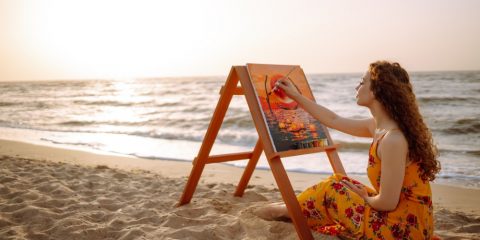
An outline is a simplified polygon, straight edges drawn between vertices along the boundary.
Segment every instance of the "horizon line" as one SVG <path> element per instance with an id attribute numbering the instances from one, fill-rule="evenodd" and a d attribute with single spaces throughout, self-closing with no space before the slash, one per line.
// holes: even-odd
<path id="1" fill-rule="evenodd" d="M 181 75 L 177 76 L 173 75 L 167 76 L 148 76 L 126 77 L 110 77 L 96 78 L 98 77 L 92 78 L 72 78 L 64 79 L 66 78 L 48 79 L 43 79 L 29 80 L 25 79 L 19 80 L 0 80 L 0 83 L 19 82 L 32 82 L 65 81 L 87 81 L 110 80 L 133 79 L 149 79 L 172 78 L 177 78 L 181 79 L 188 78 L 192 78 L 196 77 L 196 78 L 219 77 L 227 77 L 229 74 L 221 75 L 205 75 L 199 74 L 201 75 Z M 409 74 L 414 73 L 422 73 L 445 72 L 479 72 L 480 69 L 469 69 L 467 70 L 425 70 L 409 71 Z M 348 74 L 363 74 L 363 72 L 323 72 L 319 73 L 317 72 L 315 73 L 305 73 L 305 75 L 326 75 L 343 74 L 347 75 Z"/>

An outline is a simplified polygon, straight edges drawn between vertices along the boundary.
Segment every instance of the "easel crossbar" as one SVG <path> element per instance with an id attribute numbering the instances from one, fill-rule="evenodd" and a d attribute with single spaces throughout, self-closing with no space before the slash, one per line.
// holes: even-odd
<path id="1" fill-rule="evenodd" d="M 244 95 L 244 91 L 242 87 L 238 87 L 238 85 L 233 91 L 233 95 Z M 222 86 L 219 92 L 220 95 L 224 93 L 223 92 L 225 91 L 225 86 Z"/>
<path id="2" fill-rule="evenodd" d="M 253 152 L 242 152 L 238 153 L 227 154 L 217 155 L 213 155 L 208 157 L 205 162 L 206 164 L 213 163 L 218 163 L 232 161 L 243 160 L 247 159 L 251 159 Z M 198 157 L 195 157 L 194 162 L 193 160 L 192 164 L 196 164 Z"/>

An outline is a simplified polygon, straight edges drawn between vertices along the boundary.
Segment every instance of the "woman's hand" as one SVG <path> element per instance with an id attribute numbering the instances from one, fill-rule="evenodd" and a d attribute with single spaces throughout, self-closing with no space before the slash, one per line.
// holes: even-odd
<path id="1" fill-rule="evenodd" d="M 283 79 L 278 80 L 275 85 L 275 88 L 279 88 L 283 90 L 287 96 L 293 99 L 295 99 L 296 96 L 300 95 L 299 91 L 297 89 L 290 80 L 286 78 L 281 78 Z M 275 89 L 274 90 L 275 92 Z"/>
<path id="2" fill-rule="evenodd" d="M 362 186 L 364 185 L 359 184 L 357 185 L 345 180 L 341 180 L 342 183 L 346 185 L 346 187 L 347 187 L 364 199 L 365 199 L 365 202 L 368 195 L 368 193 L 365 187 Z"/>

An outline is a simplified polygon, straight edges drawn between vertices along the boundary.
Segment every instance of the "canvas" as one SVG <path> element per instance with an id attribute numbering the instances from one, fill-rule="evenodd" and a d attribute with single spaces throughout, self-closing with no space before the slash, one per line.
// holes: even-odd
<path id="1" fill-rule="evenodd" d="M 284 78 L 293 83 L 293 84 L 302 95 L 313 101 L 315 101 L 311 90 L 305 75 L 301 67 L 296 65 L 278 65 L 256 64 L 247 64 L 247 68 L 249 76 L 255 91 L 256 97 L 262 113 L 275 152 L 279 152 L 298 149 L 302 149 L 328 146 L 330 144 L 328 140 L 325 127 L 317 120 L 299 106 L 297 102 L 288 97 L 283 90 L 279 88 L 275 88 L 275 83 L 280 79 Z"/>

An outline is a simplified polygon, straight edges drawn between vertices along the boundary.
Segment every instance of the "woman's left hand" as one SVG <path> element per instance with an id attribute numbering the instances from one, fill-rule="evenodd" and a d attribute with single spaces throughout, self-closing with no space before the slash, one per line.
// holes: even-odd
<path id="1" fill-rule="evenodd" d="M 368 197 L 368 193 L 365 187 L 364 187 L 360 184 L 357 185 L 345 180 L 341 180 L 342 183 L 347 187 L 364 199 L 367 197 Z"/>

